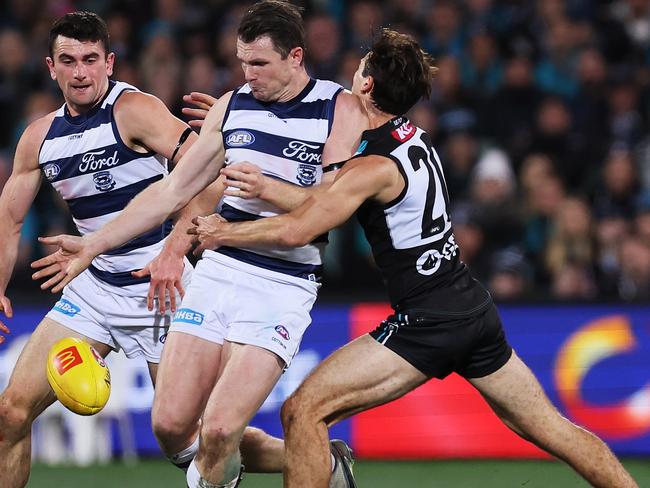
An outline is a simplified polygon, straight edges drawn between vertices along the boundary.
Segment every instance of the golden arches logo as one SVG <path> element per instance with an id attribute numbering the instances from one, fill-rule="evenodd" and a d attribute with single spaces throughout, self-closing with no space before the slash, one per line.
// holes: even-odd
<path id="1" fill-rule="evenodd" d="M 623 316 L 610 316 L 591 322 L 570 336 L 560 349 L 554 366 L 554 377 L 559 397 L 569 415 L 580 424 L 597 433 L 611 439 L 622 439 L 634 437 L 650 432 L 650 382 L 638 391 L 624 400 L 608 405 L 596 405 L 584 399 L 582 393 L 582 384 L 588 372 L 600 362 L 609 357 L 634 351 L 638 346 L 628 319 Z"/>
<path id="2" fill-rule="evenodd" d="M 57 353 L 55 359 L 55 366 L 59 374 L 62 375 L 75 366 L 82 363 L 83 360 L 76 346 L 71 346 L 64 349 Z"/>

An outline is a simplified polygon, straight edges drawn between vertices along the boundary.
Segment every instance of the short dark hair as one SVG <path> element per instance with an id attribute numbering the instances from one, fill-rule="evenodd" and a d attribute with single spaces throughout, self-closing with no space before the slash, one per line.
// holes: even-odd
<path id="1" fill-rule="evenodd" d="M 107 55 L 110 51 L 110 38 L 107 26 L 104 20 L 95 13 L 86 11 L 77 11 L 65 15 L 54 22 L 49 34 L 49 51 L 50 57 L 53 57 L 54 42 L 59 35 L 65 37 L 74 39 L 81 41 L 101 42 Z"/>
<path id="2" fill-rule="evenodd" d="M 420 98 L 429 98 L 431 91 L 431 85 L 434 73 L 438 70 L 433 65 L 433 59 L 421 49 L 417 41 L 409 35 L 400 33 L 389 29 L 382 29 L 374 41 L 363 70 L 363 76 L 372 76 L 374 81 L 371 97 L 375 106 L 384 112 L 396 115 L 401 115 L 408 111 Z"/>
<path id="3" fill-rule="evenodd" d="M 242 19 L 238 29 L 238 36 L 244 43 L 250 43 L 262 36 L 266 35 L 272 40 L 276 50 L 285 59 L 293 48 L 298 47 L 305 48 L 305 31 L 301 13 L 302 8 L 280 0 L 264 0 L 253 5 L 246 13 Z"/>

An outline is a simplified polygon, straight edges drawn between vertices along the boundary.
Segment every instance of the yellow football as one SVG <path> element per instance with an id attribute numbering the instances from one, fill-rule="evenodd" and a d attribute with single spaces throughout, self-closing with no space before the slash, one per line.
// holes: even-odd
<path id="1" fill-rule="evenodd" d="M 93 415 L 100 411 L 106 404 L 110 396 L 111 382 L 109 370 L 104 360 L 98 352 L 86 342 L 77 338 L 67 337 L 54 344 L 50 350 L 47 363 L 47 380 L 61 403 L 70 410 L 81 415 Z"/>

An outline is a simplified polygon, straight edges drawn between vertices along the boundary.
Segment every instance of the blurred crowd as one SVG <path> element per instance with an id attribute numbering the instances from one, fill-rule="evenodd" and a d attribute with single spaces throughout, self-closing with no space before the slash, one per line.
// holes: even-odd
<path id="1" fill-rule="evenodd" d="M 299 3 L 305 7 L 308 70 L 314 77 L 334 80 L 347 87 L 375 31 L 383 25 L 413 34 L 434 58 L 439 69 L 431 100 L 419 103 L 409 114 L 414 122 L 429 132 L 444 165 L 452 204 L 452 217 L 463 258 L 476 277 L 484 281 L 498 300 L 613 300 L 644 301 L 650 297 L 650 0 L 407 0 L 375 1 L 313 0 Z M 57 108 L 63 102 L 46 69 L 47 35 L 53 19 L 69 11 L 80 9 L 94 10 L 107 20 L 117 58 L 114 78 L 131 83 L 159 97 L 179 116 L 184 92 L 201 91 L 218 95 L 243 83 L 242 69 L 235 57 L 236 29 L 246 1 L 194 0 L 5 0 L 0 9 L 0 188 L 10 173 L 14 146 L 27 123 Z M 381 285 L 359 227 L 351 223 L 331 234 L 327 257 L 327 288 L 341 291 L 378 290 Z M 25 223 L 15 286 L 28 283 L 28 261 L 44 253 L 35 236 L 71 230 L 71 220 L 49 186 L 45 185 Z"/>

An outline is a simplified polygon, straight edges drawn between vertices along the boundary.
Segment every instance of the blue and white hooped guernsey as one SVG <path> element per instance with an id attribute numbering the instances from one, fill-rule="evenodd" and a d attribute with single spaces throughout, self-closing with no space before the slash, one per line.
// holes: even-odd
<path id="1" fill-rule="evenodd" d="M 167 160 L 153 152 L 140 153 L 131 149 L 122 141 L 114 119 L 113 106 L 123 92 L 138 89 L 126 83 L 110 81 L 107 93 L 102 101 L 86 114 L 71 116 L 65 104 L 58 110 L 40 149 L 39 164 L 44 176 L 48 180 L 67 203 L 77 228 L 82 235 L 95 231 L 117 216 L 138 193 L 167 174 Z M 142 268 L 161 251 L 165 238 L 171 230 L 171 220 L 161 226 L 144 234 L 117 248 L 95 258 L 89 268 L 90 272 L 101 281 L 119 287 L 127 287 L 147 282 L 149 278 L 133 278 L 131 272 Z M 131 294 L 130 290 L 122 288 L 124 294 Z"/>
<path id="2" fill-rule="evenodd" d="M 295 185 L 310 186 L 320 183 L 322 176 L 322 152 L 332 127 L 336 98 L 343 88 L 334 82 L 312 79 L 299 95 L 290 101 L 266 103 L 256 100 L 247 84 L 232 94 L 222 128 L 227 164 L 243 161 L 249 161 L 259 166 L 264 174 Z M 304 247 L 292 249 L 254 249 L 222 247 L 216 251 L 249 264 L 318 282 L 322 271 L 322 254 L 327 240 L 326 236 L 322 236 Z M 274 216 L 284 212 L 267 202 L 257 199 L 243 199 L 236 197 L 224 196 L 220 212 L 228 221 L 244 221 Z"/>

